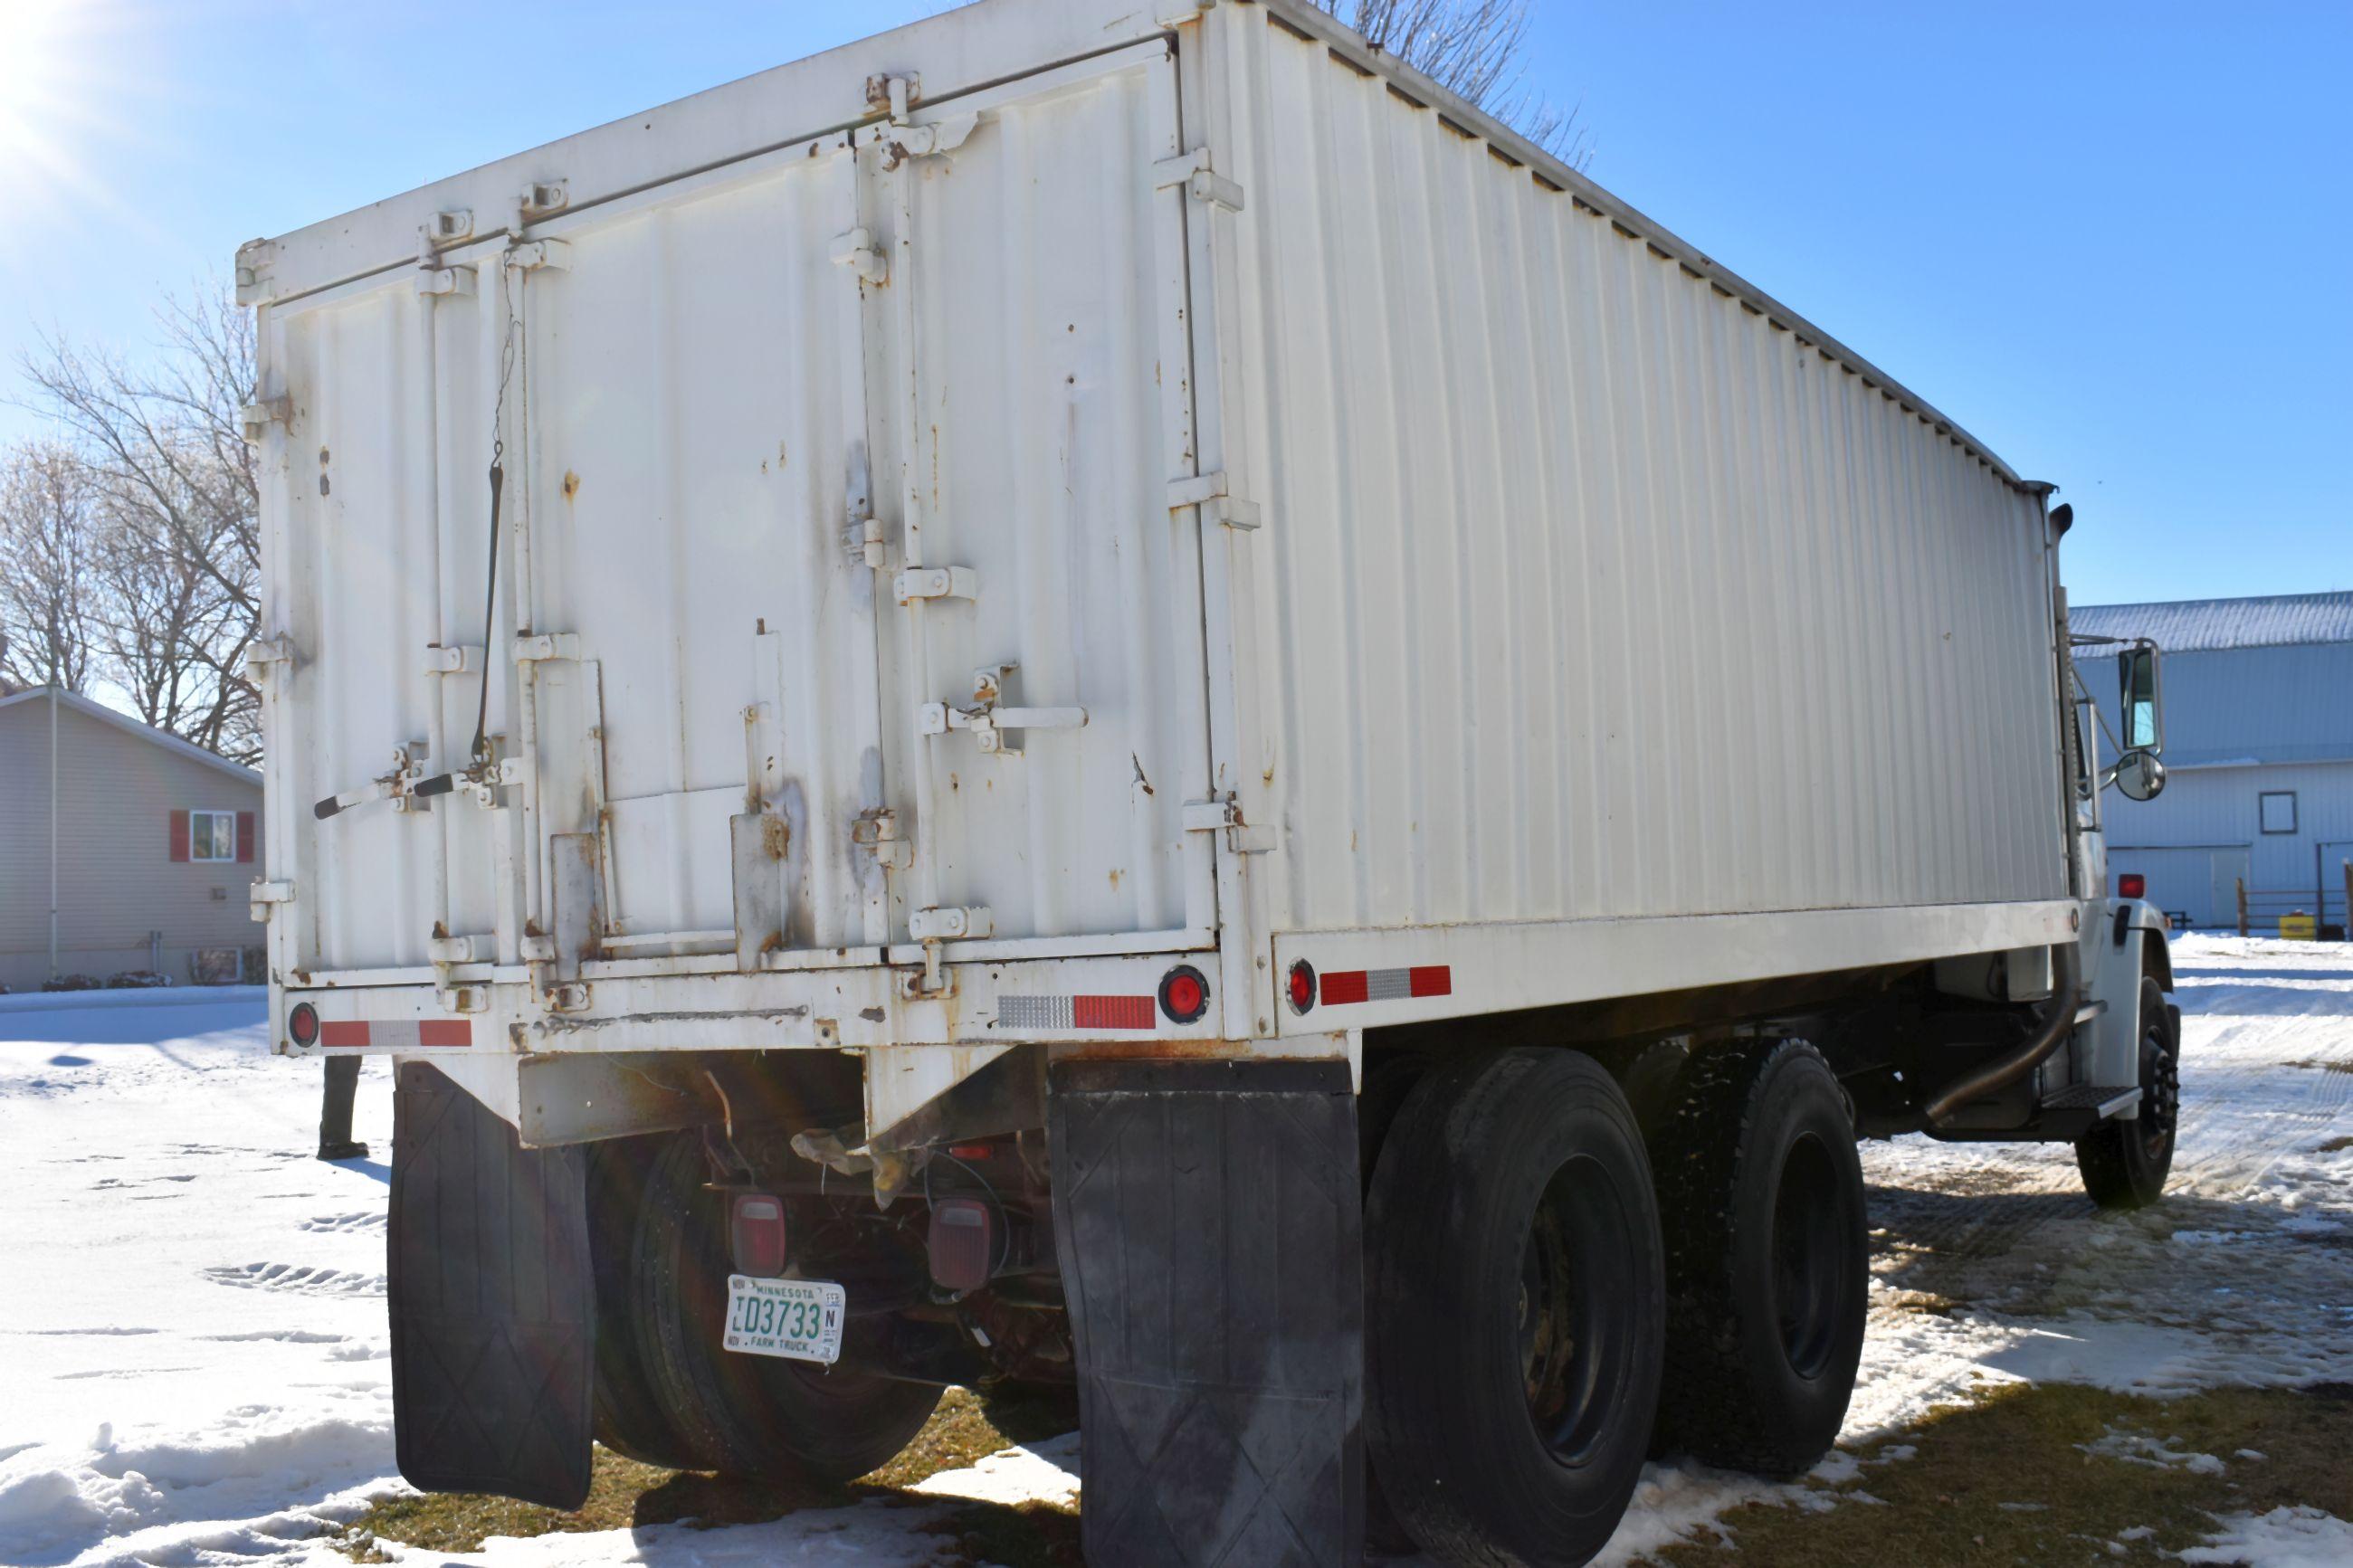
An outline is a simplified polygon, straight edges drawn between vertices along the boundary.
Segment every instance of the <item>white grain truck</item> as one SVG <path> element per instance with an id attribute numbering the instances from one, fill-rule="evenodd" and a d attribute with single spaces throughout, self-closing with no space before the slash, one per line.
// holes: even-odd
<path id="1" fill-rule="evenodd" d="M 237 282 L 258 313 L 266 605 L 254 669 L 266 698 L 270 1026 L 285 1053 L 390 1052 L 399 1060 L 389 1275 L 401 1468 L 417 1484 L 578 1504 L 593 1437 L 667 1466 L 847 1478 L 889 1458 L 951 1383 L 1075 1377 L 1082 1395 L 1086 1549 L 1099 1564 L 1343 1563 L 1399 1531 L 1444 1563 L 1579 1563 L 1611 1532 L 1652 1444 L 1775 1474 L 1808 1466 L 1839 1429 L 1863 1333 L 1866 1254 L 1857 1135 L 2073 1141 L 2102 1203 L 2147 1202 L 2170 1160 L 2177 1030 L 2158 914 L 2102 895 L 2099 761 L 2079 719 L 2056 554 L 2067 510 L 1894 380 L 1709 257 L 1299 0 L 987 0 L 243 248 Z M 2154 650 L 2126 649 L 2127 788 L 2158 784 Z"/>

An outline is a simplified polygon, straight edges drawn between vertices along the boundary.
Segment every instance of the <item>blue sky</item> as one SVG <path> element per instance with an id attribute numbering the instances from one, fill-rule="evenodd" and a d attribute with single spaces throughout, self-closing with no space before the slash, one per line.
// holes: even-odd
<path id="1" fill-rule="evenodd" d="M 2079 514 L 2066 570 L 2079 603 L 2353 587 L 2353 319 L 2341 282 L 2353 241 L 2353 5 L 1804 5 L 1781 16 L 1748 5 L 1537 2 L 1530 83 L 1582 107 L 1595 141 L 1593 176 L 1896 374 L 2030 476 L 2055 480 Z M 43 329 L 133 349 L 149 338 L 152 297 L 221 268 L 242 239 L 288 230 L 474 164 L 945 7 L 927 0 L 843 5 L 710 3 L 428 5 L 270 0 L 0 0 L 0 355 L 10 366 Z M 0 439 L 38 430 L 35 416 L 0 408 Z"/>

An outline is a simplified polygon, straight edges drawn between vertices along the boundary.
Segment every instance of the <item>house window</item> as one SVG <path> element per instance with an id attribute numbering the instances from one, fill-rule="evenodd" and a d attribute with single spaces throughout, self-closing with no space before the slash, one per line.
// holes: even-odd
<path id="1" fill-rule="evenodd" d="M 190 859 L 198 862 L 233 862 L 237 860 L 237 814 L 232 812 L 195 811 L 190 814 Z"/>
<path id="2" fill-rule="evenodd" d="M 2297 831 L 2296 795 L 2294 791 L 2259 793 L 2259 816 L 2261 832 L 2267 835 L 2292 835 Z"/>

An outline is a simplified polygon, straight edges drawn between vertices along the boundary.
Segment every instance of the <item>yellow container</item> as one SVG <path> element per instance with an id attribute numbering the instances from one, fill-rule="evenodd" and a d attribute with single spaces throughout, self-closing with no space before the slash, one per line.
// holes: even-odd
<path id="1" fill-rule="evenodd" d="M 2316 939 L 2316 920 L 2315 916 L 2298 911 L 2282 915 L 2279 921 L 2279 936 L 2284 939 L 2310 941 Z"/>

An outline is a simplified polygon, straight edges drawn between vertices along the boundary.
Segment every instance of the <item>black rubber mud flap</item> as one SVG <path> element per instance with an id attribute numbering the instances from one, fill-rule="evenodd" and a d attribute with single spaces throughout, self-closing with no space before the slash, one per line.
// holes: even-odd
<path id="1" fill-rule="evenodd" d="M 523 1151 L 512 1128 L 439 1071 L 423 1062 L 403 1062 L 397 1081 L 387 1249 L 396 1457 L 401 1475 L 425 1491 L 492 1493 L 568 1510 L 586 1499 L 590 1479 L 596 1303 L 586 1215 L 586 1151 L 583 1148 Z"/>
<path id="2" fill-rule="evenodd" d="M 1074 1333 L 1081 1387 L 1083 1546 L 1089 1563 L 1124 1568 L 1356 1564 L 1364 1531 L 1362 1233 L 1355 1099 L 1345 1063 L 1065 1062 L 1052 1069 L 1050 1102 L 1057 1246 Z"/>

